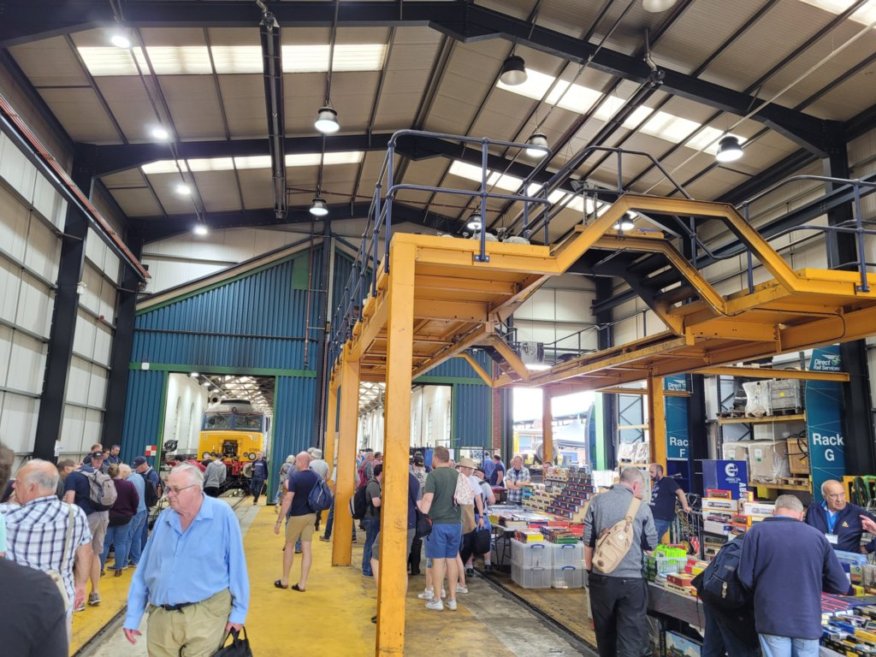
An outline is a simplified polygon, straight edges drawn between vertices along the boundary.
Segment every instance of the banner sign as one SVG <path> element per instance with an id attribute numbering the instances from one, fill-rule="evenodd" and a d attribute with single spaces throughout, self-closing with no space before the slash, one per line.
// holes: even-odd
<path id="1" fill-rule="evenodd" d="M 805 388 L 805 402 L 807 422 L 807 430 L 813 497 L 818 502 L 822 502 L 821 485 L 825 480 L 834 479 L 841 481 L 845 471 L 845 463 L 843 425 L 843 397 L 842 384 L 828 381 L 807 381 Z M 814 350 L 811 357 L 809 370 L 813 371 L 828 372 L 842 372 L 839 345 L 828 347 Z"/>
<path id="2" fill-rule="evenodd" d="M 688 397 L 664 397 L 665 410 L 667 461 L 688 461 L 690 453 L 689 444 L 688 413 Z M 664 377 L 664 391 L 688 391 L 687 376 L 682 374 Z"/>

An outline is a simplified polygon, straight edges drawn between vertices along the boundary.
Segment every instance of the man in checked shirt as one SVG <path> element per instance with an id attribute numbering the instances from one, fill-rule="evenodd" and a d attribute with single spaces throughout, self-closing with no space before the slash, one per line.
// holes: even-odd
<path id="1" fill-rule="evenodd" d="M 84 602 L 86 585 L 92 558 L 91 535 L 85 514 L 79 507 L 61 502 L 56 494 L 59 475 L 55 465 L 47 461 L 35 459 L 26 463 L 17 473 L 15 484 L 15 499 L 18 505 L 1 505 L 0 512 L 5 514 L 8 545 L 6 557 L 20 564 L 49 573 L 59 573 L 62 577 L 67 595 L 67 627 L 70 634 L 73 610 Z M 64 555 L 68 534 L 70 542 L 65 560 Z"/>

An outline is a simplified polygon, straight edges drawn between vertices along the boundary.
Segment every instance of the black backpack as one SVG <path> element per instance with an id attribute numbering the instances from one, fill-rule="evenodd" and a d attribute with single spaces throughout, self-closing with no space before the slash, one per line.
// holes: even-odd
<path id="1" fill-rule="evenodd" d="M 725 544 L 718 552 L 705 570 L 695 578 L 692 583 L 703 601 L 717 608 L 730 611 L 740 609 L 746 606 L 750 600 L 748 594 L 738 579 L 737 570 L 740 560 L 742 548 L 742 539 L 736 539 Z"/>
<path id="2" fill-rule="evenodd" d="M 307 502 L 310 509 L 315 513 L 331 508 L 333 501 L 333 495 L 326 481 L 317 475 L 318 479 L 317 483 L 313 486 L 308 496 Z"/>
<path id="3" fill-rule="evenodd" d="M 145 498 L 144 503 L 148 509 L 153 508 L 157 503 L 159 499 L 158 493 L 154 485 L 145 474 L 136 473 L 144 480 L 145 488 L 144 486 Z"/>
<path id="4" fill-rule="evenodd" d="M 367 484 L 358 487 L 350 502 L 350 508 L 353 519 L 360 520 L 365 518 L 368 506 L 366 495 Z"/>

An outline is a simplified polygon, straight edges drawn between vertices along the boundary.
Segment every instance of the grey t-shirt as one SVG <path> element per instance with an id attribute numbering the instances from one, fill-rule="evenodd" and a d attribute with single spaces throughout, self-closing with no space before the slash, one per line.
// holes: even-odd
<path id="1" fill-rule="evenodd" d="M 632 491 L 622 485 L 615 485 L 609 491 L 600 494 L 591 500 L 584 522 L 584 546 L 595 547 L 598 536 L 624 518 L 630 506 L 633 496 Z M 643 578 L 643 536 L 645 545 L 649 550 L 656 547 L 658 539 L 653 517 L 647 501 L 642 501 L 635 518 L 633 542 L 629 551 L 614 571 L 610 573 L 599 573 L 605 576 L 630 579 Z M 594 565 L 594 571 L 598 572 Z"/>

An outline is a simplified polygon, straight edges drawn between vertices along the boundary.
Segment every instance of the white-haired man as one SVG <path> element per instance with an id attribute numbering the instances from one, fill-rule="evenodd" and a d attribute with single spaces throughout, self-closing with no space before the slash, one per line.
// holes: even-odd
<path id="1" fill-rule="evenodd" d="M 245 620 L 249 603 L 249 582 L 239 523 L 232 510 L 225 502 L 206 496 L 203 491 L 204 475 L 193 465 L 184 464 L 174 467 L 167 480 L 166 491 L 170 506 L 159 515 L 131 583 L 123 632 L 132 645 L 140 634 L 139 626 L 147 604 L 152 605 L 147 624 L 148 654 L 152 657 L 210 657 L 217 649 L 226 631 L 241 628 Z"/>
<path id="2" fill-rule="evenodd" d="M 864 533 L 876 534 L 876 516 L 861 507 L 848 502 L 845 489 L 841 482 L 834 480 L 825 480 L 821 486 L 822 497 L 824 501 L 820 504 L 813 502 L 807 510 L 804 522 L 823 533 L 835 550 L 867 553 L 876 551 L 876 539 L 871 540 L 864 546 L 860 543 Z"/>

